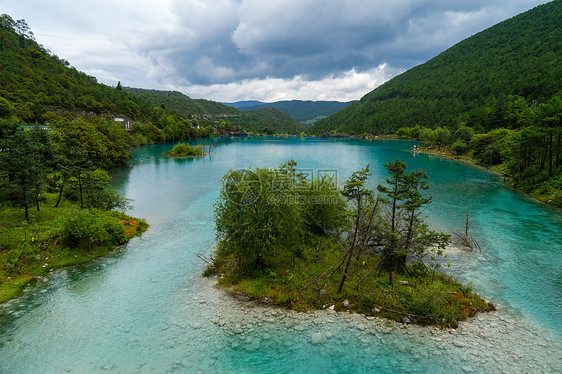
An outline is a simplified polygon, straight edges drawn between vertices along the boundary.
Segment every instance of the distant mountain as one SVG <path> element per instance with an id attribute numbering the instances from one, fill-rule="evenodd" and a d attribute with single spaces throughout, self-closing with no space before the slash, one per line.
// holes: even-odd
<path id="1" fill-rule="evenodd" d="M 188 115 L 211 116 L 230 114 L 239 114 L 239 111 L 232 107 L 214 101 L 202 99 L 193 99 L 177 91 L 167 91 L 147 89 L 124 87 L 123 90 L 130 92 L 141 97 L 155 105 L 169 110 L 173 110 L 183 115 L 190 116 Z"/>
<path id="2" fill-rule="evenodd" d="M 266 104 L 266 103 L 259 101 L 237 101 L 239 102 L 227 103 L 223 103 L 223 104 L 234 107 L 238 109 L 240 109 L 251 106 L 257 106 L 262 104 Z"/>
<path id="3" fill-rule="evenodd" d="M 518 95 L 529 101 L 544 101 L 554 95 L 560 95 L 562 88 L 562 1 L 557 0 L 540 6 L 491 27 L 455 45 L 429 61 L 413 68 L 387 82 L 366 95 L 361 100 L 313 126 L 311 132 L 318 133 L 333 131 L 353 134 L 370 133 L 392 133 L 401 127 L 425 126 L 431 128 L 455 124 L 475 116 L 488 115 L 476 112 L 490 103 L 499 110 L 506 105 L 508 95 Z"/>
<path id="4" fill-rule="evenodd" d="M 250 110 L 257 110 L 263 108 L 276 108 L 286 113 L 298 121 L 308 124 L 312 124 L 323 118 L 335 113 L 351 104 L 353 102 L 323 101 L 307 101 L 294 100 L 290 101 L 281 101 L 269 103 L 265 103 L 257 101 L 244 101 L 228 104 L 245 111 Z"/>
<path id="5" fill-rule="evenodd" d="M 221 103 L 203 99 L 193 99 L 177 91 L 166 91 L 132 88 L 127 87 L 123 89 L 136 95 L 155 105 L 168 110 L 173 110 L 183 115 L 209 117 L 229 123 L 237 128 L 250 132 L 264 134 L 298 134 L 306 129 L 306 127 L 290 116 L 276 109 L 272 110 L 249 110 L 242 111 L 230 106 Z"/>

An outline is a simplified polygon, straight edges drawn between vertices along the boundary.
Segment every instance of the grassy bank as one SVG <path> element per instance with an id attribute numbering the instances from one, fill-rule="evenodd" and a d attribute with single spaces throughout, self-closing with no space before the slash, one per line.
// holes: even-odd
<path id="1" fill-rule="evenodd" d="M 335 270 L 329 277 L 325 277 L 303 290 L 308 284 L 325 271 L 341 257 L 343 251 L 334 244 L 321 250 L 307 249 L 302 258 L 279 258 L 274 261 L 291 264 L 281 269 L 267 270 L 252 274 L 241 274 L 235 270 L 239 267 L 234 258 L 227 256 L 220 256 L 214 259 L 214 269 L 211 265 L 206 271 L 204 275 L 218 275 L 218 284 L 234 295 L 243 295 L 261 303 L 282 306 L 299 311 L 328 308 L 332 307 L 338 311 L 347 311 L 386 318 L 401 322 L 456 327 L 459 322 L 473 316 L 478 313 L 493 310 L 494 306 L 484 300 L 468 285 L 437 271 L 433 273 L 426 271 L 423 267 L 413 266 L 415 274 L 409 274 L 405 271 L 396 273 L 392 287 L 388 282 L 388 273 L 384 270 L 375 272 L 361 281 L 380 259 L 378 256 L 363 256 L 355 260 L 361 270 L 353 273 L 348 280 L 349 287 L 344 288 L 340 295 L 336 292 L 343 269 Z"/>
<path id="2" fill-rule="evenodd" d="M 31 224 L 24 221 L 22 209 L 6 208 L 0 210 L 0 304 L 20 294 L 24 286 L 32 280 L 41 277 L 58 268 L 83 263 L 104 255 L 145 231 L 148 226 L 146 222 L 140 219 L 130 217 L 120 212 L 77 209 L 70 201 L 63 201 L 57 209 L 52 207 L 57 196 L 48 194 L 47 199 L 42 205 L 39 212 L 35 210 L 30 211 Z"/>

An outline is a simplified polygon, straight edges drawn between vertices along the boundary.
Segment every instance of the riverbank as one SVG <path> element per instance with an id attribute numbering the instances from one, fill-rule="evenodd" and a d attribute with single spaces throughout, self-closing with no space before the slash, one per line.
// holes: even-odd
<path id="1" fill-rule="evenodd" d="M 40 211 L 30 210 L 30 223 L 21 220 L 22 210 L 14 208 L 5 208 L 1 210 L 2 220 L 0 227 L 0 304 L 20 295 L 24 287 L 33 280 L 38 279 L 57 269 L 84 263 L 96 258 L 101 257 L 146 231 L 148 225 L 144 220 L 131 217 L 117 211 L 80 210 L 67 201 L 63 201 L 59 207 L 52 209 L 56 196 L 47 193 L 47 198 Z"/>

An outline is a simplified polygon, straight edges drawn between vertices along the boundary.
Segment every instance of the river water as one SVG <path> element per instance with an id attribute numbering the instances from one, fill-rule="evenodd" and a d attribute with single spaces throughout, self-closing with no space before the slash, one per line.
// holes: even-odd
<path id="1" fill-rule="evenodd" d="M 23 296 L 0 306 L 0 373 L 225 373 L 343 373 L 543 373 L 562 372 L 562 211 L 537 203 L 510 189 L 499 177 L 473 165 L 409 151 L 410 142 L 284 138 L 243 138 L 237 139 L 205 140 L 216 145 L 210 156 L 198 159 L 173 159 L 161 157 L 172 145 L 158 145 L 137 148 L 130 165 L 114 173 L 114 185 L 135 201 L 130 214 L 146 218 L 152 227 L 145 233 L 103 259 L 55 272 L 27 288 Z M 352 172 L 370 163 L 372 188 L 385 180 L 384 162 L 398 158 L 408 162 L 409 169 L 424 169 L 429 174 L 433 203 L 426 211 L 431 227 L 448 232 L 464 230 L 465 211 L 470 211 L 472 234 L 487 250 L 483 253 L 452 252 L 452 274 L 473 284 L 482 295 L 498 304 L 498 312 L 482 315 L 453 330 L 413 327 L 351 314 L 326 311 L 296 313 L 274 308 L 269 309 L 231 299 L 213 286 L 215 280 L 200 277 L 205 265 L 195 254 L 209 255 L 214 245 L 213 203 L 218 196 L 221 178 L 228 169 L 274 166 L 293 158 L 305 172 L 336 174 L 340 186 Z"/>

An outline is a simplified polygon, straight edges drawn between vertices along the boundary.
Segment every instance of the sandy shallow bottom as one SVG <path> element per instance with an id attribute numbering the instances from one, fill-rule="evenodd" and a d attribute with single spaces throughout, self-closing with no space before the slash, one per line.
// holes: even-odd
<path id="1" fill-rule="evenodd" d="M 331 363 L 328 372 L 340 372 L 351 365 L 353 371 L 401 372 L 406 365 L 410 365 L 409 372 L 427 372 L 496 373 L 557 373 L 562 369 L 562 346 L 557 336 L 552 336 L 525 322 L 519 317 L 511 314 L 500 305 L 498 311 L 480 315 L 463 323 L 456 329 L 442 329 L 401 324 L 375 317 L 367 317 L 358 314 L 326 310 L 303 313 L 236 300 L 215 286 L 216 280 L 203 279 L 198 281 L 200 293 L 186 302 L 180 314 L 190 315 L 192 319 L 191 326 L 179 326 L 188 329 L 211 329 L 209 343 L 214 345 L 216 361 L 204 362 L 199 365 L 185 361 L 176 364 L 194 371 L 206 372 L 228 370 L 253 372 L 251 361 L 262 356 L 258 352 L 274 352 L 279 372 L 293 372 L 303 350 L 310 351 L 308 359 L 302 360 L 301 365 L 307 365 L 317 359 Z M 241 361 L 239 366 L 222 366 L 218 361 L 226 362 L 224 355 L 239 355 Z M 411 361 L 418 363 L 419 367 L 411 367 Z M 194 314 L 202 317 L 193 322 Z M 267 364 L 267 357 L 261 364 Z"/>

